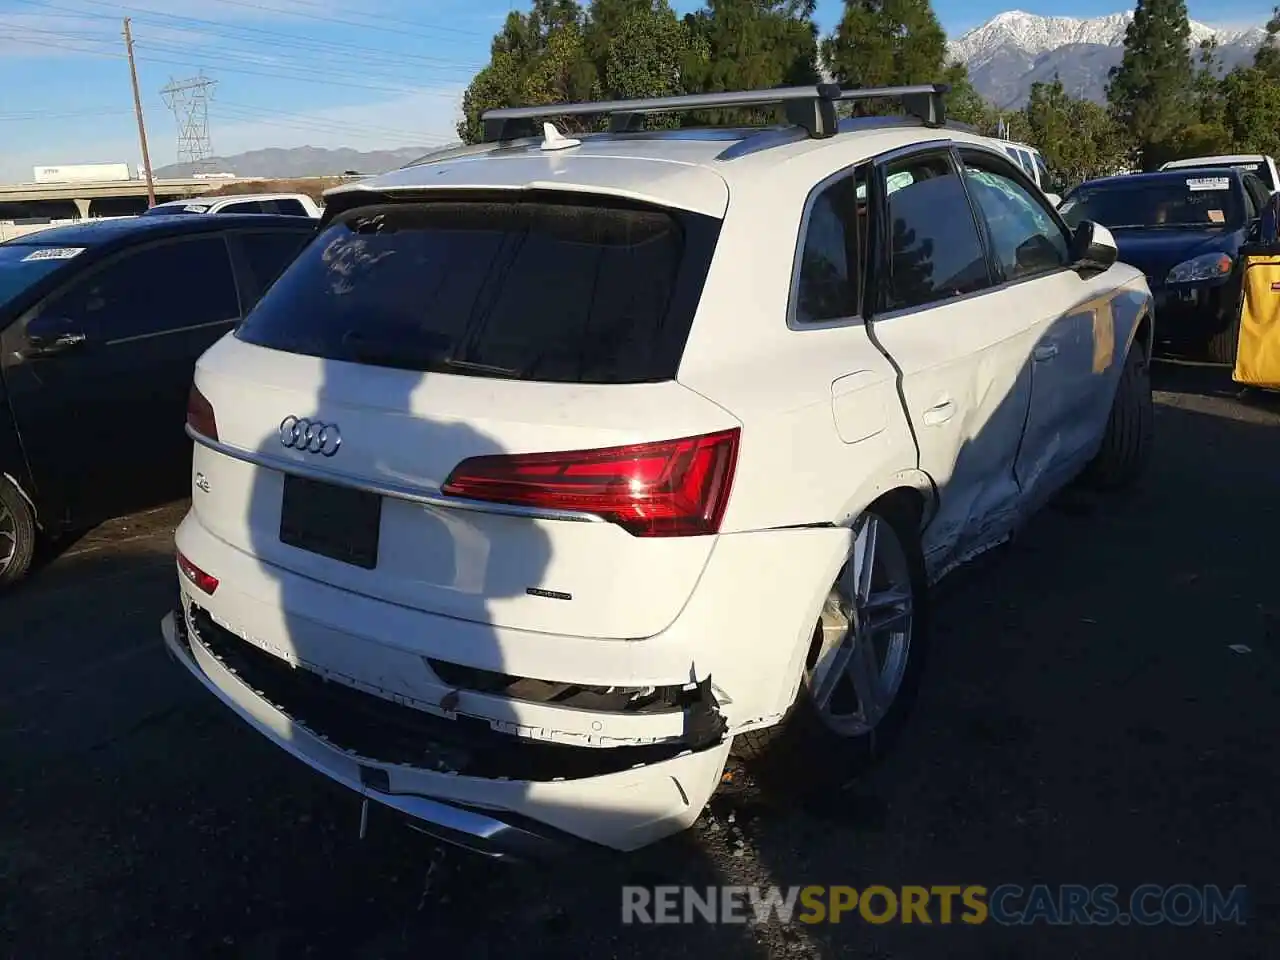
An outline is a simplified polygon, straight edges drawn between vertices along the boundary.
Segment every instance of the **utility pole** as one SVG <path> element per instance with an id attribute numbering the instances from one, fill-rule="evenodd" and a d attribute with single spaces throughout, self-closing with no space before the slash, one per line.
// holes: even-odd
<path id="1" fill-rule="evenodd" d="M 138 127 L 147 188 L 148 208 L 155 206 L 155 196 L 153 176 L 149 155 L 146 133 L 135 63 L 130 18 L 126 17 L 123 21 L 125 39 L 131 78 L 136 118 Z"/>

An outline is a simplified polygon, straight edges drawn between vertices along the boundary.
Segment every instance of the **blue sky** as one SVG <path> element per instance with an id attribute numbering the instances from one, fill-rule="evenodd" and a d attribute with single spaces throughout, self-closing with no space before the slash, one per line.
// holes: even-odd
<path id="1" fill-rule="evenodd" d="M 361 149 L 435 145 L 452 139 L 462 89 L 487 59 L 489 42 L 512 0 L 247 0 L 0 0 L 0 181 L 29 180 L 32 165 L 140 160 L 120 18 L 132 16 L 152 161 L 156 167 L 175 160 L 177 124 L 159 92 L 168 81 L 201 73 L 217 81 L 210 107 L 210 126 L 215 152 L 229 154 L 266 146 L 348 146 Z M 1125 1 L 1080 0 L 1045 3 L 943 0 L 934 6 L 952 37 L 1013 6 L 1035 13 L 1091 16 L 1123 10 Z M 1209 23 L 1262 23 L 1269 13 L 1270 2 L 1192 2 L 1191 16 Z M 825 30 L 839 18 L 839 0 L 819 0 L 818 19 Z M 697 0 L 678 0 L 681 12 L 698 6 Z"/>

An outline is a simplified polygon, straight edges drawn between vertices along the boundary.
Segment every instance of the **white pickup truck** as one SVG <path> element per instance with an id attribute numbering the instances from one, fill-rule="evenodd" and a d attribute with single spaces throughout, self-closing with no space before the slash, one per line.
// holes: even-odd
<path id="1" fill-rule="evenodd" d="M 283 193 L 279 194 L 247 194 L 188 198 L 157 204 L 142 215 L 164 215 L 234 213 L 256 213 L 304 216 L 319 219 L 323 210 L 310 196 L 298 193 Z"/>

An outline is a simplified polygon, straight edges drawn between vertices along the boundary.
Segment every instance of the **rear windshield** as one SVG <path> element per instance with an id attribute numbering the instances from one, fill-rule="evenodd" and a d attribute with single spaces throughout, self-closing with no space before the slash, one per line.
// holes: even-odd
<path id="1" fill-rule="evenodd" d="M 345 213 L 321 233 L 275 283 L 236 333 L 242 341 L 274 349 L 343 361 L 417 370 L 564 382 L 620 383 L 672 379 L 676 372 L 709 261 L 718 222 L 692 214 L 593 202 L 513 201 L 505 200 L 452 200 L 371 206 Z"/>
<path id="2" fill-rule="evenodd" d="M 1091 220 L 1113 229 L 1129 227 L 1208 228 L 1236 228 L 1244 223 L 1244 209 L 1238 182 L 1220 171 L 1187 170 L 1185 175 L 1155 179 L 1121 179 L 1107 184 L 1083 185 L 1069 195 L 1058 210 L 1072 229 L 1083 220 Z"/>

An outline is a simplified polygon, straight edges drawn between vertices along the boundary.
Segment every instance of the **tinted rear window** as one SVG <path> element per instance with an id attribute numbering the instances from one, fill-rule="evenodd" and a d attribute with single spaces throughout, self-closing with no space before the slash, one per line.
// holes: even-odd
<path id="1" fill-rule="evenodd" d="M 708 264 L 718 222 L 707 218 L 655 209 L 577 202 L 452 200 L 361 208 L 347 213 L 326 228 L 287 269 L 245 321 L 237 335 L 246 342 L 290 352 L 373 365 L 548 381 L 616 383 L 669 379 L 675 375 Z"/>

